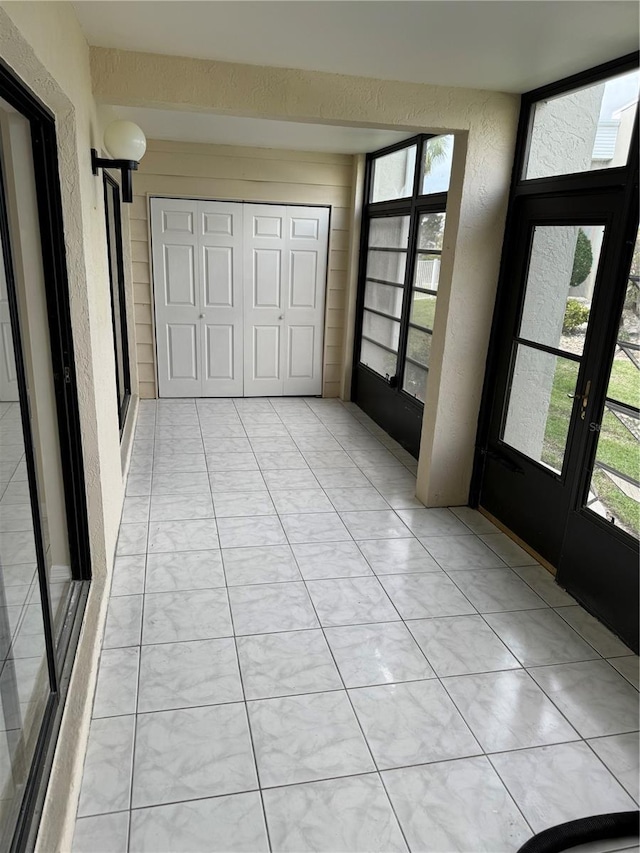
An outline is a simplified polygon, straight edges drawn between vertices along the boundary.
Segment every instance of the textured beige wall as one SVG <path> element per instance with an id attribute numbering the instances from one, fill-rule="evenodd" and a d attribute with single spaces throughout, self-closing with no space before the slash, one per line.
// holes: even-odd
<path id="1" fill-rule="evenodd" d="M 95 681 L 95 673 L 107 602 L 105 591 L 109 583 L 123 493 L 118 425 L 115 401 L 115 374 L 101 178 L 92 177 L 89 152 L 101 138 L 91 87 L 88 46 L 69 3 L 10 2 L 0 4 L 0 57 L 56 116 L 64 222 L 64 227 L 88 503 L 93 579 L 37 844 L 45 852 L 69 850 Z"/>
<path id="2" fill-rule="evenodd" d="M 331 206 L 331 222 L 325 320 L 323 379 L 323 396 L 339 397 L 343 363 L 344 312 L 349 252 L 349 233 L 353 172 L 353 157 L 346 155 L 159 141 L 149 141 L 147 151 L 134 178 L 134 203 L 131 210 L 131 250 L 135 307 L 135 333 L 141 397 L 156 397 L 155 341 L 153 333 L 153 299 L 151 281 L 148 211 L 148 195 L 260 202 L 294 203 Z"/>

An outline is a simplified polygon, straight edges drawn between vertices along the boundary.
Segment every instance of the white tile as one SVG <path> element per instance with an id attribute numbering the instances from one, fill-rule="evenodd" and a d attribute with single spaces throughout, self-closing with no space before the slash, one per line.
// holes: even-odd
<path id="1" fill-rule="evenodd" d="M 77 819 L 71 853 L 127 853 L 128 847 L 129 819 L 129 812 L 121 812 Z"/>
<path id="2" fill-rule="evenodd" d="M 303 544 L 295 544 L 291 546 L 302 575 L 307 580 L 371 575 L 372 571 L 360 552 L 356 543 L 349 541 L 341 542 L 326 542 Z"/>
<path id="3" fill-rule="evenodd" d="M 307 586 L 322 625 L 326 627 L 331 626 L 347 625 L 400 620 L 399 616 L 378 580 L 374 577 L 358 577 L 308 581 Z"/>
<path id="4" fill-rule="evenodd" d="M 306 469 L 308 466 L 302 454 L 297 451 L 281 452 L 270 452 L 260 451 L 256 453 L 256 458 L 261 471 L 274 470 Z"/>
<path id="5" fill-rule="evenodd" d="M 637 690 L 640 689 L 640 681 L 639 660 L 637 655 L 628 655 L 609 659 L 609 663 L 634 686 Z"/>
<path id="6" fill-rule="evenodd" d="M 560 607 L 555 610 L 564 620 L 604 657 L 610 657 L 627 655 L 631 652 L 623 642 L 616 637 L 598 620 L 578 605 L 564 607 Z"/>
<path id="7" fill-rule="evenodd" d="M 410 536 L 410 532 L 406 526 L 392 510 L 382 511 L 342 512 L 340 515 L 350 533 L 355 540 L 403 538 Z"/>
<path id="8" fill-rule="evenodd" d="M 213 518 L 214 514 L 211 496 L 207 489 L 207 493 L 190 495 L 152 495 L 150 517 L 152 522 L 161 521 L 187 520 Z"/>
<path id="9" fill-rule="evenodd" d="M 106 625 L 103 643 L 103 649 L 116 648 L 139 645 L 141 632 L 142 606 L 143 595 L 132 595 L 112 598 L 108 604 Z"/>
<path id="10" fill-rule="evenodd" d="M 133 808 L 184 800 L 195 799 L 256 789 L 257 782 L 245 707 L 242 703 L 157 712 L 138 715 L 137 722 L 132 799 Z"/>
<path id="11" fill-rule="evenodd" d="M 236 471 L 249 471 L 258 469 L 258 464 L 255 456 L 253 452 L 239 453 L 221 453 L 208 453 L 206 457 L 208 470 L 211 472 Z"/>
<path id="12" fill-rule="evenodd" d="M 520 664 L 486 623 L 482 617 L 474 615 L 443 617 L 408 621 L 407 625 L 436 672 L 440 677 L 484 672 L 515 668 L 520 668 Z"/>
<path id="13" fill-rule="evenodd" d="M 221 548 L 228 548 L 286 544 L 287 540 L 280 519 L 276 516 L 260 516 L 258 517 L 244 517 L 222 518 L 218 519 L 218 526 Z"/>
<path id="14" fill-rule="evenodd" d="M 442 682 L 462 715 L 486 752 L 493 752 L 577 740 L 577 734 L 553 704 L 524 670 L 513 670 L 446 678 Z"/>
<path id="15" fill-rule="evenodd" d="M 151 593 L 224 587 L 225 580 L 220 549 L 202 551 L 172 552 L 149 554 L 147 558 L 146 581 L 146 592 Z"/>
<path id="16" fill-rule="evenodd" d="M 269 847 L 259 792 L 248 792 L 208 799 L 194 800 L 174 804 L 134 810 L 131 819 L 131 853 L 158 853 L 165 850 L 174 853 L 192 853 L 205 850 L 209 853 L 268 853 Z"/>
<path id="17" fill-rule="evenodd" d="M 102 649 L 92 716 L 96 718 L 135 714 L 136 708 L 138 681 L 139 647 L 131 647 L 108 649 Z"/>
<path id="18" fill-rule="evenodd" d="M 232 635 L 232 627 L 226 589 L 198 589 L 197 590 L 156 593 L 146 593 L 145 601 L 142 640 L 143 644 L 149 644 L 218 638 Z"/>
<path id="19" fill-rule="evenodd" d="M 243 695 L 234 640 L 230 638 L 149 645 L 144 646 L 141 653 L 138 713 L 145 712 L 242 701 Z"/>
<path id="20" fill-rule="evenodd" d="M 92 720 L 91 724 L 77 815 L 81 817 L 129 809 L 135 716 L 118 716 Z"/>
<path id="21" fill-rule="evenodd" d="M 315 628 L 319 626 L 312 604 L 304 584 L 300 583 L 281 583 L 231 587 L 229 593 L 235 631 L 236 635 L 258 634 Z"/>
<path id="22" fill-rule="evenodd" d="M 488 614 L 484 617 L 488 623 L 523 665 L 528 667 L 587 660 L 599 658 L 598 653 L 580 638 L 553 610 L 547 608 L 543 610 L 534 610 Z"/>
<path id="23" fill-rule="evenodd" d="M 123 505 L 122 519 L 122 523 L 126 524 L 133 523 L 148 522 L 149 516 L 150 498 L 148 494 L 144 496 L 139 496 L 125 497 Z M 5 512 L 1 513 L 4 517 Z"/>
<path id="24" fill-rule="evenodd" d="M 355 467 L 349 468 L 318 468 L 314 469 L 314 474 L 321 486 L 326 489 L 337 488 L 369 488 L 371 484 L 367 477 Z"/>
<path id="25" fill-rule="evenodd" d="M 289 543 L 306 543 L 350 540 L 351 537 L 337 513 L 333 512 L 323 513 L 302 513 L 282 516 L 282 522 Z"/>
<path id="26" fill-rule="evenodd" d="M 535 668 L 530 671 L 532 676 L 580 734 L 584 738 L 595 737 L 638 730 L 639 693 L 605 661 L 580 662 Z"/>
<path id="27" fill-rule="evenodd" d="M 379 769 L 385 769 L 480 754 L 481 750 L 473 735 L 439 682 L 433 679 L 426 681 L 420 681 L 354 689 L 349 691 L 355 710 Z"/>
<path id="28" fill-rule="evenodd" d="M 147 540 L 148 526 L 146 522 L 139 523 L 122 524 L 120 528 L 116 552 L 116 556 L 122 556 L 146 554 L 147 548 Z M 10 544 L 9 539 L 13 534 L 3 534 L 2 549 L 2 553 L 6 563 L 15 563 L 28 562 L 33 558 L 21 559 L 10 559 L 6 552 Z M 29 534 L 30 542 L 33 543 L 33 534 Z"/>
<path id="29" fill-rule="evenodd" d="M 210 486 L 214 497 L 219 493 L 223 493 L 233 491 L 264 491 L 265 487 L 265 481 L 258 470 L 252 471 L 219 471 L 210 473 L 209 478 Z"/>
<path id="30" fill-rule="evenodd" d="M 631 810 L 636 807 L 633 801 L 585 743 L 569 743 L 511 752 L 491 756 L 491 761 L 535 833 L 571 820 L 605 813 Z"/>
<path id="31" fill-rule="evenodd" d="M 506 570 L 472 570 L 456 572 L 454 581 L 479 612 L 484 613 L 533 609 L 540 609 L 546 606 L 544 601 L 510 569 Z"/>
<path id="32" fill-rule="evenodd" d="M 381 582 L 403 619 L 419 619 L 428 617 L 462 615 L 476 613 L 475 609 L 450 579 L 441 572 L 430 572 L 432 573 L 380 575 Z"/>
<path id="33" fill-rule="evenodd" d="M 214 497 L 215 513 L 217 518 L 244 517 L 254 516 L 275 515 L 276 511 L 268 491 L 251 491 L 247 492 L 235 491 L 223 493 L 216 493 Z"/>
<path id="34" fill-rule="evenodd" d="M 329 512 L 333 511 L 333 506 L 321 488 L 313 489 L 272 490 L 271 496 L 278 512 L 284 514 Z"/>
<path id="35" fill-rule="evenodd" d="M 448 571 L 457 570 L 492 568 L 505 568 L 505 563 L 476 536 L 463 535 L 461 536 L 437 536 L 421 537 L 420 541 L 442 568 Z"/>
<path id="36" fill-rule="evenodd" d="M 513 853 L 531 836 L 531 831 L 499 777 L 485 757 L 472 757 L 422 766 L 383 771 L 382 777 L 394 808 L 412 851 L 484 851 L 488 853 Z"/>
<path id="37" fill-rule="evenodd" d="M 407 850 L 395 816 L 379 778 L 374 773 L 302 784 L 290 787 L 267 790 L 263 794 L 273 851 L 284 853 L 305 853 L 313 851 L 339 851 L 345 853 L 394 853 Z"/>
<path id="38" fill-rule="evenodd" d="M 143 554 L 128 556 L 119 556 L 115 558 L 114 565 L 111 589 L 111 597 L 116 596 L 138 594 L 144 593 L 146 558 L 146 554 Z"/>
<path id="39" fill-rule="evenodd" d="M 345 691 L 336 691 L 248 702 L 248 707 L 261 787 L 271 787 L 369 772 L 376 769 Z"/>
<path id="40" fill-rule="evenodd" d="M 483 542 L 493 550 L 510 566 L 537 565 L 537 561 L 516 543 L 503 533 L 491 533 L 479 535 Z"/>
<path id="41" fill-rule="evenodd" d="M 640 745 L 638 732 L 598 738 L 589 740 L 589 744 L 608 768 L 636 801 L 640 801 L 640 774 L 639 757 Z"/>
<path id="42" fill-rule="evenodd" d="M 366 488 L 335 488 L 327 490 L 327 494 L 334 507 L 338 512 L 351 511 L 382 510 L 388 510 L 389 505 L 378 491 L 372 487 Z"/>
<path id="43" fill-rule="evenodd" d="M 405 625 L 399 622 L 384 623 L 332 628 L 327 628 L 325 633 L 346 687 L 350 688 L 389 683 L 428 679 L 434 677 L 434 672 Z"/>
<path id="44" fill-rule="evenodd" d="M 358 541 L 358 546 L 375 573 L 379 575 L 422 572 L 440 572 L 441 568 L 418 540 L 414 538 Z"/>
<path id="45" fill-rule="evenodd" d="M 318 488 L 318 481 L 309 468 L 302 469 L 265 470 L 263 474 L 265 482 L 270 491 L 279 490 L 287 490 L 298 489 L 305 490 Z"/>
<path id="46" fill-rule="evenodd" d="M 222 553 L 228 586 L 298 581 L 302 579 L 289 545 L 278 545 L 274 546 L 265 546 L 224 549 Z"/>
<path id="47" fill-rule="evenodd" d="M 151 492 L 152 496 L 161 495 L 169 495 L 173 496 L 206 494 L 209 489 L 209 480 L 206 472 L 184 473 L 172 473 L 156 472 L 153 476 L 152 487 Z"/>
<path id="48" fill-rule="evenodd" d="M 322 632 L 318 629 L 238 637 L 237 645 L 245 693 L 248 700 L 327 691 L 341 689 L 343 685 Z"/>
<path id="49" fill-rule="evenodd" d="M 483 534 L 500 532 L 496 526 L 480 512 L 467 506 L 450 507 L 450 509 L 474 534 Z"/>
<path id="50" fill-rule="evenodd" d="M 398 510 L 398 515 L 415 535 L 419 537 L 438 536 L 471 535 L 471 531 L 449 510 L 445 508 L 416 509 Z"/>
<path id="51" fill-rule="evenodd" d="M 567 605 L 575 605 L 575 600 L 559 586 L 554 577 L 549 571 L 542 566 L 538 565 L 532 565 L 530 566 L 524 566 L 514 567 L 514 571 L 551 607 L 561 607 Z"/>
<path id="52" fill-rule="evenodd" d="M 218 548 L 218 538 L 215 519 L 211 518 L 193 520 L 151 522 L 149 529 L 149 544 L 148 549 L 150 553 L 163 552 L 202 551 Z"/>

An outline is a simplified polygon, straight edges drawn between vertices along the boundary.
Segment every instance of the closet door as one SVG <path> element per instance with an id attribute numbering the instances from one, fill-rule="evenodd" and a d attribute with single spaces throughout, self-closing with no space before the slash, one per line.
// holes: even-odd
<path id="1" fill-rule="evenodd" d="M 285 289 L 289 280 L 289 258 L 286 250 L 287 208 L 283 206 L 252 204 L 244 204 L 244 396 L 282 396 L 284 384 L 284 365 L 286 361 L 285 307 L 287 301 Z"/>
<path id="2" fill-rule="evenodd" d="M 329 208 L 287 207 L 286 220 L 286 266 L 288 273 L 285 289 L 284 332 L 283 395 L 320 395 L 322 391 L 322 361 L 329 216 Z"/>
<path id="3" fill-rule="evenodd" d="M 198 201 L 156 198 L 151 200 L 152 245 L 159 397 L 197 397 L 202 395 L 201 350 L 201 312 L 200 261 L 198 246 Z"/>
<path id="4" fill-rule="evenodd" d="M 198 206 L 201 280 L 202 296 L 201 302 L 202 388 L 201 395 L 205 397 L 220 397 L 243 396 L 243 298 L 242 277 L 243 205 L 238 203 L 212 202 L 200 202 Z"/>

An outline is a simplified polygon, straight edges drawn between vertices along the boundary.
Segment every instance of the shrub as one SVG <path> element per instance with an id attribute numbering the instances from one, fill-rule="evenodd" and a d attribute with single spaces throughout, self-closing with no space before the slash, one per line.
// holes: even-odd
<path id="1" fill-rule="evenodd" d="M 570 298 L 567 302 L 562 328 L 563 332 L 570 334 L 576 331 L 580 326 L 588 321 L 589 313 L 589 307 L 578 300 Z"/>
<path id="2" fill-rule="evenodd" d="M 570 286 L 577 287 L 585 281 L 591 271 L 593 263 L 593 254 L 591 244 L 583 229 L 579 227 L 577 238 L 572 271 L 570 281 Z"/>

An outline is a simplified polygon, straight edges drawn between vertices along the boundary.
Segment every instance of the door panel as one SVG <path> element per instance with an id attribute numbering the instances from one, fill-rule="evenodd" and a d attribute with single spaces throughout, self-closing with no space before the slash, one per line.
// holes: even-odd
<path id="1" fill-rule="evenodd" d="M 159 396 L 270 396 L 322 394 L 322 359 L 329 219 L 329 209 L 323 208 L 163 199 L 151 199 Z"/>
<path id="2" fill-rule="evenodd" d="M 198 202 L 199 237 L 202 262 L 202 386 L 201 395 L 207 397 L 242 396 L 244 383 L 243 374 L 243 306 L 242 277 L 243 205 L 238 203 L 212 202 Z"/>
<path id="3" fill-rule="evenodd" d="M 286 207 L 266 205 L 245 205 L 244 234 L 245 282 L 244 286 L 245 306 L 244 322 L 245 328 L 244 396 L 281 396 L 283 392 L 283 341 L 280 332 L 284 319 L 283 289 L 288 277 L 288 260 L 285 247 L 285 229 Z"/>
<path id="4" fill-rule="evenodd" d="M 200 276 L 200 259 L 198 249 L 197 220 L 197 203 L 189 200 L 167 199 L 151 199 L 151 206 L 153 270 L 159 395 L 164 396 L 200 396 L 202 388 L 202 379 L 199 368 L 200 334 L 200 289 L 198 284 Z"/>
<path id="5" fill-rule="evenodd" d="M 322 354 L 325 311 L 325 289 L 327 273 L 327 254 L 329 223 L 329 211 L 325 208 L 305 208 L 287 207 L 287 244 L 289 276 L 285 306 L 285 344 L 283 394 L 288 395 L 322 395 Z"/>

